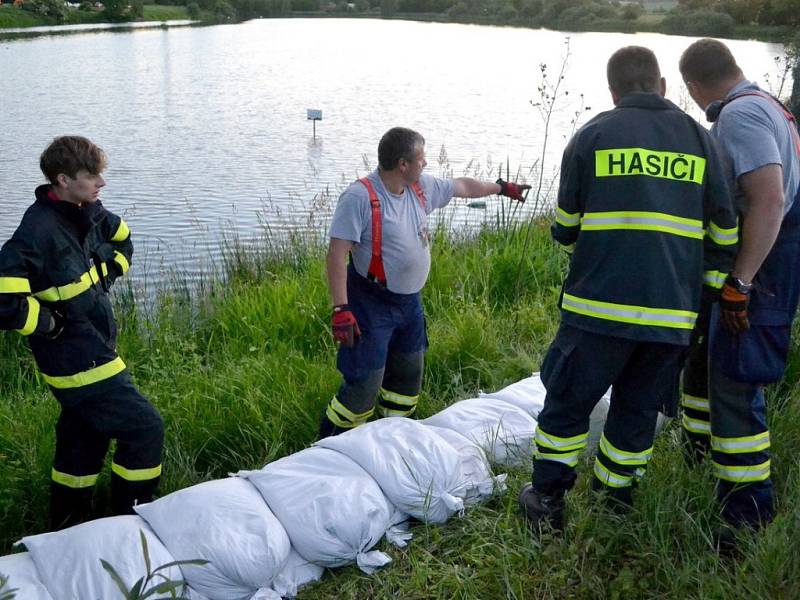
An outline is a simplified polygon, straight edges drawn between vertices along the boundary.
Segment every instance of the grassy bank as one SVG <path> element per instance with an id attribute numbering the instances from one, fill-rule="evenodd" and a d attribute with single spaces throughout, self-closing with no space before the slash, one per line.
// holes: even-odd
<path id="1" fill-rule="evenodd" d="M 781 515 L 760 538 L 744 538 L 744 556 L 737 562 L 722 563 L 709 548 L 709 531 L 716 521 L 709 466 L 690 471 L 681 460 L 674 423 L 658 438 L 654 460 L 639 491 L 636 510 L 625 520 L 603 512 L 587 494 L 588 459 L 581 464 L 579 485 L 570 498 L 570 522 L 563 539 L 537 541 L 526 532 L 516 512 L 516 489 L 529 475 L 526 470 L 511 472 L 509 492 L 440 527 L 416 526 L 416 537 L 407 550 L 384 548 L 396 561 L 385 570 L 370 578 L 351 567 L 331 572 L 300 596 L 305 599 L 658 598 L 796 598 L 800 558 L 793 548 L 800 533 L 800 471 L 796 458 L 800 443 L 800 409 L 796 401 L 798 376 L 793 368 L 788 380 L 771 396 L 775 479 Z M 168 430 L 162 494 L 243 468 L 254 468 L 311 444 L 324 405 L 336 389 L 335 350 L 328 333 L 329 311 L 322 249 L 297 242 L 277 253 L 229 251 L 227 284 L 206 283 L 197 300 L 180 290 L 163 294 L 156 310 L 136 313 L 123 289 L 117 291 L 121 328 L 120 353 L 131 368 L 138 385 L 162 412 Z M 533 223 L 526 248 L 527 228 L 511 232 L 486 231 L 471 241 L 440 233 L 433 245 L 433 271 L 424 295 L 431 341 L 420 411 L 424 417 L 457 400 L 516 381 L 535 370 L 558 324 L 556 301 L 565 261 L 549 239 L 547 221 Z M 0 340 L 0 552 L 24 534 L 46 530 L 47 490 L 57 405 L 36 378 L 36 371 L 19 335 L 4 333 Z M 107 494 L 108 480 L 100 480 L 100 495 Z"/>
<path id="2" fill-rule="evenodd" d="M 88 11 L 75 8 L 69 8 L 64 21 L 60 23 L 53 18 L 47 17 L 3 3 L 0 7 L 0 29 L 7 28 L 17 28 L 67 24 L 71 25 L 78 24 L 87 24 L 108 22 L 102 11 Z M 134 20 L 139 21 L 153 21 L 180 20 L 189 19 L 188 14 L 185 6 L 162 5 L 144 5 L 142 17 Z"/>

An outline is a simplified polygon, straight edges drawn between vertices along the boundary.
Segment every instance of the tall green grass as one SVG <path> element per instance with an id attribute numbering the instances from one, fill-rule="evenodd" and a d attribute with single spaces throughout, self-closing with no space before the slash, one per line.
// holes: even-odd
<path id="1" fill-rule="evenodd" d="M 657 440 L 654 459 L 639 492 L 635 509 L 626 519 L 606 512 L 588 491 L 589 457 L 579 466 L 580 482 L 569 498 L 569 524 L 563 537 L 532 538 L 521 522 L 516 510 L 516 490 L 529 476 L 527 469 L 511 470 L 509 491 L 441 526 L 416 526 L 416 538 L 405 551 L 384 547 L 396 560 L 385 570 L 370 578 L 351 567 L 332 572 L 301 594 L 301 598 L 396 598 L 425 600 L 439 598 L 797 598 L 800 557 L 793 547 L 800 534 L 800 408 L 797 403 L 798 353 L 795 346 L 787 380 L 770 394 L 775 480 L 779 501 L 779 517 L 761 536 L 742 536 L 742 557 L 736 561 L 721 561 L 711 549 L 710 531 L 717 522 L 709 465 L 690 470 L 681 457 L 676 424 L 670 424 Z M 247 248 L 240 242 L 230 243 L 219 275 L 203 282 L 201 294 L 181 288 L 161 293 L 154 309 L 135 310 L 129 289 L 115 291 L 121 328 L 120 350 L 139 386 L 164 415 L 167 431 L 162 494 L 241 469 L 256 468 L 312 443 L 323 408 L 339 384 L 334 347 L 328 332 L 329 302 L 324 276 L 324 248 L 298 238 L 283 244 Z M 499 230 L 487 228 L 471 238 L 439 230 L 432 241 L 433 267 L 424 295 L 431 342 L 419 412 L 425 417 L 458 400 L 501 387 L 535 371 L 558 323 L 557 298 L 567 260 L 550 240 L 546 218 Z M 58 406 L 41 383 L 23 342 L 16 334 L 4 333 L 0 340 L 0 550 L 5 553 L 21 535 L 46 531 L 48 484 Z M 108 494 L 108 478 L 100 478 L 98 494 L 101 503 Z"/>

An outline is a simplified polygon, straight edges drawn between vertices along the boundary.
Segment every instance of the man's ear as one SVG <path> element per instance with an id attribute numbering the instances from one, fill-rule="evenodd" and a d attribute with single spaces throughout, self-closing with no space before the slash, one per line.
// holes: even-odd
<path id="1" fill-rule="evenodd" d="M 59 173 L 56 177 L 56 184 L 58 187 L 62 187 L 66 188 L 68 184 L 68 179 L 69 179 L 67 175 L 63 173 Z"/>
<path id="2" fill-rule="evenodd" d="M 666 95 L 666 81 L 664 77 L 661 77 L 660 82 L 660 95 L 663 97 L 667 96 Z"/>

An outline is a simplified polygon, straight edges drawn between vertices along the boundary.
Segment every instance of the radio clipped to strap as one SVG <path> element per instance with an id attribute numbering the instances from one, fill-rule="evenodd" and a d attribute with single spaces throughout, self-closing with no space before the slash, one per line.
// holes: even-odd
<path id="1" fill-rule="evenodd" d="M 372 226 L 372 249 L 371 258 L 367 274 L 367 278 L 385 288 L 386 286 L 386 277 L 382 257 L 382 216 L 380 202 L 371 181 L 367 177 L 359 179 L 359 182 L 365 186 L 368 192 L 371 208 Z M 423 190 L 419 182 L 414 182 L 411 187 L 417 197 L 424 212 L 426 208 L 426 198 Z"/>

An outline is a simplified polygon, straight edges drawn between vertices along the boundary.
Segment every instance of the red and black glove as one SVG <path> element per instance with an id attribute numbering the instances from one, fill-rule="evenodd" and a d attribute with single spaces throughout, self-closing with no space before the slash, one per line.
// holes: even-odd
<path id="1" fill-rule="evenodd" d="M 730 332 L 737 334 L 748 329 L 749 325 L 747 311 L 749 299 L 749 293 L 753 284 L 746 284 L 732 275 L 728 275 L 722 288 L 720 299 L 720 321 L 724 328 Z"/>
<path id="2" fill-rule="evenodd" d="M 336 341 L 349 348 L 353 346 L 361 334 L 358 324 L 354 315 L 347 304 L 334 306 L 332 317 L 332 335 Z"/>
<path id="3" fill-rule="evenodd" d="M 501 177 L 495 181 L 501 188 L 499 195 L 511 198 L 520 202 L 524 202 L 526 198 L 522 194 L 531 188 L 531 185 L 513 183 L 504 181 Z"/>

